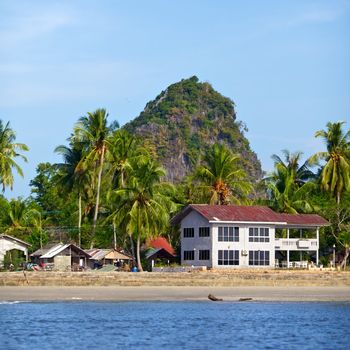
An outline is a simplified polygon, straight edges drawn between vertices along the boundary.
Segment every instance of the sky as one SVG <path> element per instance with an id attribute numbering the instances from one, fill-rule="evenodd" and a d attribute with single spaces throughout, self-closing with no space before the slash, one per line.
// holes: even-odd
<path id="1" fill-rule="evenodd" d="M 325 148 L 320 139 L 314 139 L 315 131 L 325 129 L 328 121 L 344 120 L 350 128 L 350 1 L 336 0 L 331 1 L 289 0 L 280 1 L 226 0 L 147 0 L 44 1 L 36 0 L 0 0 L 0 120 L 9 121 L 17 136 L 16 141 L 27 144 L 30 149 L 26 154 L 29 163 L 19 162 L 25 174 L 23 179 L 16 176 L 13 191 L 6 190 L 5 195 L 9 199 L 18 196 L 27 197 L 30 193 L 29 181 L 35 177 L 37 165 L 42 162 L 58 162 L 62 160 L 53 150 L 66 141 L 79 117 L 98 108 L 107 108 L 110 121 L 117 120 L 122 125 L 138 116 L 148 101 L 153 99 L 170 84 L 195 75 L 202 81 L 210 82 L 215 89 L 235 102 L 238 119 L 244 122 L 248 128 L 246 135 L 266 172 L 273 169 L 272 154 L 281 154 L 281 150 L 304 151 L 305 158 Z"/>

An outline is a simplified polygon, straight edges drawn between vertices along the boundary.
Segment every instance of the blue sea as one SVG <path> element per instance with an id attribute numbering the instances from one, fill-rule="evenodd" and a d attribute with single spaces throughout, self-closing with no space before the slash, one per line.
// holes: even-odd
<path id="1" fill-rule="evenodd" d="M 303 302 L 299 303 L 285 302 L 213 302 L 207 301 L 185 302 L 77 302 L 0 302 L 0 349 L 153 349 L 329 349 L 350 349 L 350 303 L 330 302 Z"/>

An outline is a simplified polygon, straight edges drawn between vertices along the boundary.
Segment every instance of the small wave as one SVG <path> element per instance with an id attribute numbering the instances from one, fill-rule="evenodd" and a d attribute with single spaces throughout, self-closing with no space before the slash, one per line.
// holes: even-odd
<path id="1" fill-rule="evenodd" d="M 25 301 L 0 301 L 0 305 L 7 305 L 14 304 L 25 303 Z"/>

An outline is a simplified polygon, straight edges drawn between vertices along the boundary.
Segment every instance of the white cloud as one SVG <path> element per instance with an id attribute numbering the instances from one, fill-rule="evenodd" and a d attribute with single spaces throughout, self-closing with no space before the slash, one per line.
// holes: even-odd
<path id="1" fill-rule="evenodd" d="M 290 19 L 285 23 L 289 26 L 296 26 L 309 23 L 315 23 L 332 22 L 338 19 L 343 13 L 343 11 L 336 9 L 328 9 L 326 10 L 315 10 L 307 12 L 304 12 L 298 15 L 293 18 Z"/>
<path id="2" fill-rule="evenodd" d="M 53 9 L 41 11 L 36 9 L 35 13 L 16 13 L 16 15 L 8 18 L 2 18 L 2 25 L 0 31 L 0 40 L 3 49 L 8 48 L 12 48 L 22 44 L 24 42 L 30 40 L 34 40 L 51 33 L 61 28 L 65 27 L 74 23 L 74 17 L 68 12 L 64 12 L 61 10 Z"/>

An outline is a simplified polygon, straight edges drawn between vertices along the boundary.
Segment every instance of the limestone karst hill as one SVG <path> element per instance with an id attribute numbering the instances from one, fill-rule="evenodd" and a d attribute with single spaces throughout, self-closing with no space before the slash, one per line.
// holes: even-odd
<path id="1" fill-rule="evenodd" d="M 216 142 L 225 143 L 233 152 L 241 155 L 243 166 L 252 181 L 260 179 L 262 174 L 261 165 L 256 155 L 251 149 L 248 141 L 244 134 L 244 123 L 237 121 L 234 102 L 230 99 L 221 95 L 208 82 L 199 82 L 198 77 L 194 76 L 171 85 L 163 91 L 153 100 L 149 102 L 139 116 L 123 127 L 133 134 L 141 137 L 143 143 L 147 146 L 166 169 L 168 180 L 178 182 L 196 166 L 200 158 L 209 147 Z"/>

